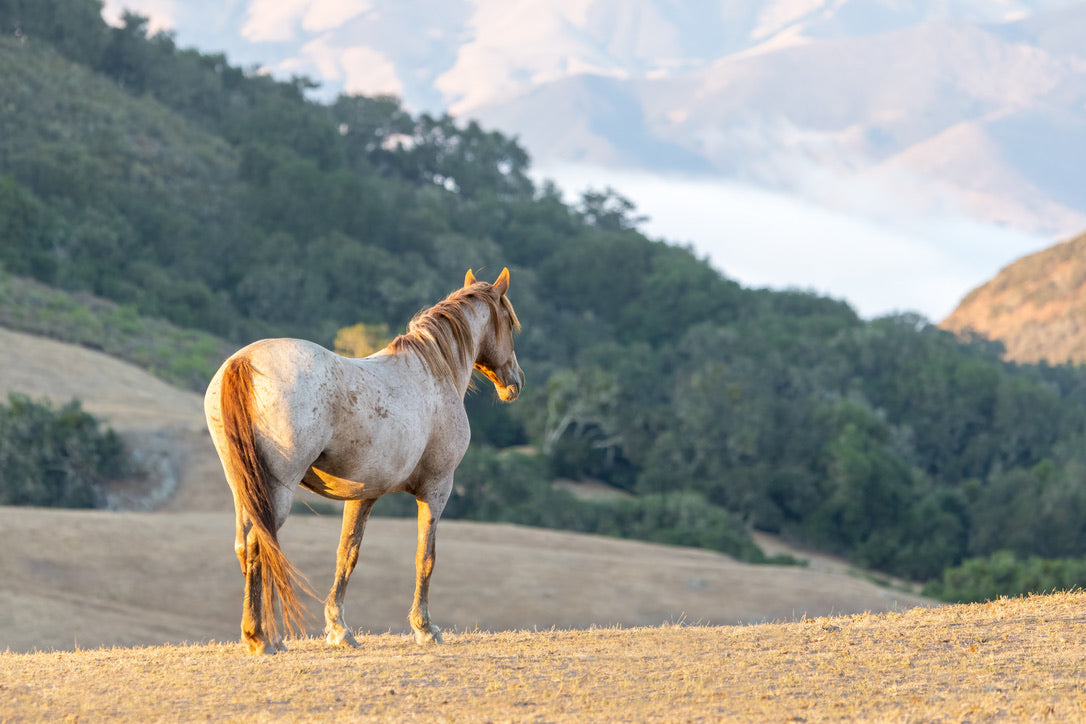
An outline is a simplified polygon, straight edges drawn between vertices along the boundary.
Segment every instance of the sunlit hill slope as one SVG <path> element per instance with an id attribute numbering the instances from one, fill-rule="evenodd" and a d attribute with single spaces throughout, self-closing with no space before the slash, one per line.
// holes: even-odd
<path id="1" fill-rule="evenodd" d="M 954 312 L 940 326 L 958 333 L 970 330 L 1002 343 L 1006 349 L 1006 358 L 1017 362 L 1080 363 L 1086 361 L 1086 233 L 1074 238 L 1018 260 L 1005 268 L 991 280 L 969 293 Z"/>

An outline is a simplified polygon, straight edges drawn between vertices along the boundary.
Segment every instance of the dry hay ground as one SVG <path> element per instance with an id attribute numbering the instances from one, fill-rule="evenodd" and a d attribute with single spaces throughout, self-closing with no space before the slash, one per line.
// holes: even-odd
<path id="1" fill-rule="evenodd" d="M 117 504 L 157 509 L 151 513 L 58 511 L 0 508 L 0 652 L 237 640 L 242 580 L 234 557 L 232 502 L 204 427 L 200 396 L 168 386 L 135 367 L 93 351 L 0 328 L 0 396 L 12 390 L 64 401 L 78 396 L 89 411 L 106 419 L 138 450 L 161 484 L 150 500 L 116 495 Z M 654 626 L 673 621 L 713 624 L 747 623 L 860 612 L 896 610 L 930 603 L 910 594 L 882 588 L 827 559 L 813 556 L 810 569 L 748 566 L 711 552 L 510 526 L 444 521 L 439 529 L 439 553 L 431 599 L 436 622 L 450 631 L 583 628 L 595 625 Z M 347 599 L 348 623 L 371 632 L 403 632 L 413 586 L 414 521 L 372 519 Z M 284 548 L 321 594 L 330 583 L 339 528 L 337 517 L 293 516 L 283 530 Z"/>
<path id="2" fill-rule="evenodd" d="M 1085 595 L 1079 592 L 975 604 L 739 627 L 670 626 L 628 629 L 450 634 L 444 647 L 418 647 L 405 635 L 383 634 L 363 637 L 359 649 L 331 649 L 314 639 L 293 642 L 290 652 L 274 657 L 252 657 L 238 643 L 0 655 L 0 720 L 138 721 L 217 719 L 253 721 L 774 721 L 1082 721 L 1086 716 Z"/>

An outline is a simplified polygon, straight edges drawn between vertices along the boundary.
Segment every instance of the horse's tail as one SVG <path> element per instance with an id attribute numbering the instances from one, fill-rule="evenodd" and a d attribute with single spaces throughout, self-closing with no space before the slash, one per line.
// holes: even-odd
<path id="1" fill-rule="evenodd" d="M 247 357 L 234 357 L 225 367 L 222 378 L 220 395 L 222 422 L 227 442 L 228 467 L 233 471 L 232 479 L 237 501 L 256 536 L 255 556 L 260 571 L 262 594 L 262 626 L 274 641 L 278 632 L 274 604 L 277 597 L 281 604 L 284 625 L 290 634 L 304 630 L 305 608 L 295 593 L 295 584 L 312 595 L 311 590 L 301 573 L 288 561 L 277 540 L 276 514 L 270 488 L 274 482 L 256 446 L 252 412 L 253 388 L 253 369 Z"/>

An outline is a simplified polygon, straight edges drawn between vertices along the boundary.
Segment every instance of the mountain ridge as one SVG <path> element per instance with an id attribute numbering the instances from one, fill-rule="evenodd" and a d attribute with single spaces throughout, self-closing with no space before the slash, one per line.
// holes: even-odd
<path id="1" fill-rule="evenodd" d="M 975 333 L 1002 342 L 1007 359 L 1021 363 L 1045 362 L 1055 364 L 1086 362 L 1086 232 L 1076 237 L 1022 258 L 1007 266 L 989 281 L 969 293 L 954 312 L 939 326 L 959 334 Z"/>

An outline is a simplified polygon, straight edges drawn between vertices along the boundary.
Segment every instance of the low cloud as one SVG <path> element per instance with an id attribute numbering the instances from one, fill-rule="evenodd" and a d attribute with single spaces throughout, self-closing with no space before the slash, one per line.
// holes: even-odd
<path id="1" fill-rule="evenodd" d="M 311 75 L 345 93 L 368 95 L 402 95 L 404 87 L 397 73 L 395 65 L 380 51 L 366 47 L 336 47 L 325 34 L 302 46 L 300 55 L 283 60 L 275 67 L 275 71 L 289 75 Z"/>
<path id="2" fill-rule="evenodd" d="M 304 0 L 252 0 L 248 10 L 246 21 L 241 30 L 241 36 L 252 42 L 287 42 L 295 39 L 297 26 L 309 3 Z"/>
<path id="3" fill-rule="evenodd" d="M 170 31 L 177 27 L 178 16 L 176 0 L 105 0 L 102 11 L 102 17 L 109 24 L 118 27 L 122 25 L 122 18 L 125 11 L 129 11 L 148 18 L 148 29 L 152 34 L 161 31 Z"/>

